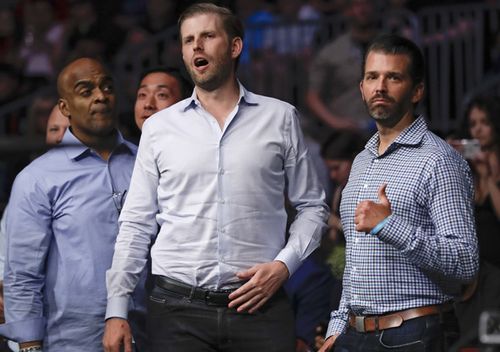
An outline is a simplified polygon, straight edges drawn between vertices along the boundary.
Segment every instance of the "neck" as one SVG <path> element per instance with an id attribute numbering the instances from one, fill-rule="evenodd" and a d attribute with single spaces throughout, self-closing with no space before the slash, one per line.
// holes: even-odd
<path id="1" fill-rule="evenodd" d="M 229 114 L 234 108 L 237 103 L 239 96 L 239 87 L 236 79 L 233 75 L 232 78 L 227 80 L 223 85 L 214 90 L 210 91 L 205 90 L 198 86 L 195 88 L 198 99 L 205 110 L 206 110 L 214 116 L 222 130 L 226 119 Z"/>
<path id="2" fill-rule="evenodd" d="M 92 149 L 104 160 L 108 160 L 112 152 L 116 146 L 118 134 L 116 129 L 114 129 L 107 135 L 101 136 L 87 135 L 83 135 L 73 130 L 72 131 L 73 133 L 83 144 Z"/>
<path id="3" fill-rule="evenodd" d="M 412 111 L 409 111 L 398 121 L 394 124 L 389 121 L 376 121 L 377 128 L 379 133 L 379 144 L 378 149 L 379 155 L 382 155 L 392 143 L 401 133 L 405 129 L 409 126 L 415 121 L 415 117 Z"/>

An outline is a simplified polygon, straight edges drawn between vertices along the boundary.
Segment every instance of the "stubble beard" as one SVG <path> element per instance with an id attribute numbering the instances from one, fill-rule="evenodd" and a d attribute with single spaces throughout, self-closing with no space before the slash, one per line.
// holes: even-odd
<path id="1" fill-rule="evenodd" d="M 189 65 L 186 65 L 189 74 L 191 78 L 195 85 L 206 91 L 212 91 L 220 87 L 230 76 L 232 68 L 231 60 L 225 57 L 223 58 L 218 58 L 212 61 L 211 66 L 208 71 L 207 71 L 202 74 L 200 74 L 194 69 Z"/>

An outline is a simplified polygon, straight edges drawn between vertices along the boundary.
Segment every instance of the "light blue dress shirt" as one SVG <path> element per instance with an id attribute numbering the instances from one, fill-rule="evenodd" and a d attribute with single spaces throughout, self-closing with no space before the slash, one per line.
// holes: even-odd
<path id="1" fill-rule="evenodd" d="M 470 280 L 477 274 L 479 261 L 473 209 L 473 182 L 467 162 L 447 143 L 428 130 L 424 118 L 420 116 L 400 134 L 382 155 L 378 154 L 379 137 L 378 132 L 370 139 L 363 150 L 354 160 L 348 182 L 343 191 L 340 212 L 346 240 L 346 264 L 343 280 L 343 291 L 339 309 L 332 313 L 327 336 L 346 331 L 349 312 L 359 315 L 377 315 L 417 307 L 438 304 L 451 300 L 460 294 L 461 285 Z M 378 189 L 383 183 L 387 184 L 386 193 L 391 205 L 392 214 L 380 232 L 376 235 L 355 231 L 354 216 L 356 206 L 363 200 L 378 201 Z"/>
<path id="2" fill-rule="evenodd" d="M 107 162 L 79 141 L 68 129 L 61 144 L 35 160 L 18 175 L 14 183 L 7 211 L 6 225 L 7 235 L 7 255 L 5 267 L 4 288 L 7 324 L 0 327 L 0 333 L 16 341 L 43 340 L 44 351 L 62 352 L 67 351 L 92 352 L 101 351 L 106 299 L 105 272 L 110 268 L 118 229 L 118 216 L 128 188 L 136 153 L 136 147 L 119 136 L 117 146 Z M 140 303 L 134 300 L 131 305 Z"/>
<path id="3" fill-rule="evenodd" d="M 195 95 L 155 114 L 144 125 L 129 194 L 120 218 L 121 225 L 111 269 L 107 272 L 108 298 L 107 317 L 125 317 L 128 296 L 134 287 L 137 275 L 145 264 L 151 237 L 155 235 L 159 223 L 160 231 L 151 251 L 153 274 L 166 276 L 188 284 L 209 289 L 226 289 L 240 284 L 235 272 L 248 269 L 256 264 L 278 260 L 284 262 L 291 275 L 305 258 L 318 246 L 329 212 L 322 189 L 307 151 L 300 128 L 296 108 L 279 100 L 250 93 L 239 84 L 240 98 L 234 109 L 228 116 L 222 131 L 215 119 L 201 105 Z M 285 209 L 285 193 L 298 212 L 290 229 L 288 240 L 286 232 L 287 216 Z"/>

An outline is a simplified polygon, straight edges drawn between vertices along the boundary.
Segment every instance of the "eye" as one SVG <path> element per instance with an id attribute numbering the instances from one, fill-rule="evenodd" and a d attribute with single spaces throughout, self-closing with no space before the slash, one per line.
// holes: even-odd
<path id="1" fill-rule="evenodd" d="M 80 91 L 80 95 L 84 97 L 87 97 L 91 95 L 91 90 L 89 89 L 85 89 Z"/>
<path id="2" fill-rule="evenodd" d="M 104 85 L 102 89 L 103 89 L 104 92 L 111 93 L 114 91 L 114 88 L 112 84 L 107 84 L 105 85 Z"/>
<path id="3" fill-rule="evenodd" d="M 138 92 L 137 97 L 137 99 L 144 99 L 146 96 L 146 94 L 142 92 Z"/>
<path id="4" fill-rule="evenodd" d="M 159 93 L 157 94 L 158 98 L 163 99 L 168 99 L 169 97 L 170 96 L 166 93 Z"/>

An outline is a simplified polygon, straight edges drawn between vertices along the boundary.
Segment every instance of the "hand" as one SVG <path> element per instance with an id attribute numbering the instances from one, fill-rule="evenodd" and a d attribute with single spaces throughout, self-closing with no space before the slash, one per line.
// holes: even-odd
<path id="1" fill-rule="evenodd" d="M 105 329 L 103 340 L 103 344 L 105 352 L 120 352 L 121 346 L 124 346 L 123 352 L 132 352 L 132 336 L 131 332 L 130 327 L 127 320 L 120 318 L 111 318 L 106 320 Z"/>
<path id="2" fill-rule="evenodd" d="M 315 346 L 316 350 L 318 350 L 323 346 L 325 342 L 325 338 L 326 328 L 324 325 L 318 325 L 315 329 Z"/>
<path id="3" fill-rule="evenodd" d="M 331 336 L 326 339 L 323 345 L 318 351 L 319 352 L 326 352 L 331 351 L 338 336 L 338 334 L 336 334 Z"/>
<path id="4" fill-rule="evenodd" d="M 392 213 L 391 209 L 391 205 L 388 199 L 386 194 L 386 190 L 387 184 L 383 184 L 379 189 L 378 194 L 378 203 L 371 201 L 366 200 L 359 203 L 355 211 L 354 222 L 356 231 L 368 233 L 380 222 L 387 217 Z"/>
<path id="5" fill-rule="evenodd" d="M 248 280 L 245 284 L 229 295 L 230 302 L 228 305 L 229 308 L 237 308 L 238 312 L 248 311 L 249 313 L 253 313 L 263 306 L 282 285 L 288 279 L 289 275 L 288 269 L 284 263 L 280 261 L 274 261 L 268 263 L 258 264 L 247 270 L 236 274 L 241 280 Z"/>

